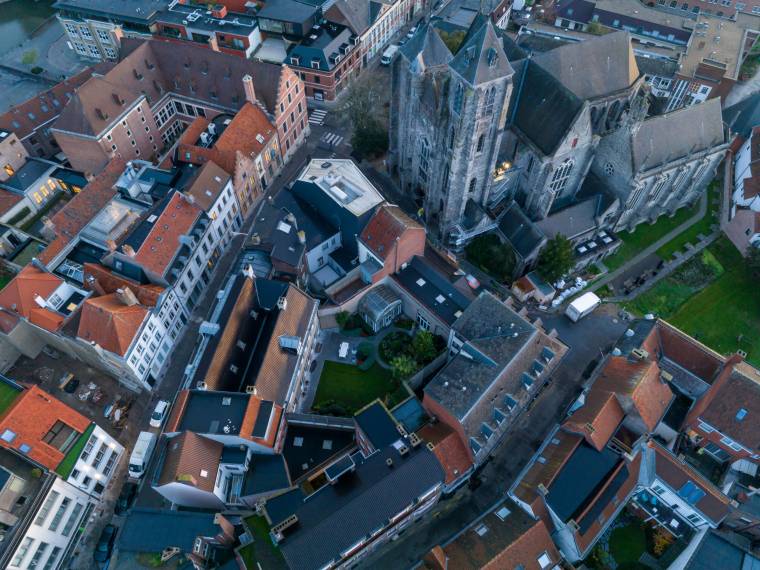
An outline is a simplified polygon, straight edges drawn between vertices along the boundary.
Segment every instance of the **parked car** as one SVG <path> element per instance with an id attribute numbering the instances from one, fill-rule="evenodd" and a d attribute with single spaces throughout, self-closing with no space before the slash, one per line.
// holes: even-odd
<path id="1" fill-rule="evenodd" d="M 165 400 L 159 400 L 152 414 L 149 422 L 151 427 L 157 428 L 161 427 L 165 419 L 169 409 L 169 402 Z"/>
<path id="2" fill-rule="evenodd" d="M 117 529 L 114 525 L 109 524 L 104 527 L 94 551 L 94 557 L 95 561 L 102 564 L 106 562 L 110 559 L 116 536 Z"/>
<path id="3" fill-rule="evenodd" d="M 411 39 L 415 33 L 417 29 L 417 26 L 415 25 L 409 30 L 407 34 L 407 38 Z"/>
<path id="4" fill-rule="evenodd" d="M 131 507 L 136 497 L 139 488 L 137 484 L 132 482 L 126 482 L 123 486 L 120 494 L 116 502 L 115 509 L 115 514 L 119 516 L 125 514 L 127 510 Z"/>

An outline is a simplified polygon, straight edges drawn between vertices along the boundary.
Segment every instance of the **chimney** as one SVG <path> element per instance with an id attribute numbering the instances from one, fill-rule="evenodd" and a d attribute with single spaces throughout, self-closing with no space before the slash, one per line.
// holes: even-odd
<path id="1" fill-rule="evenodd" d="M 128 287 L 124 287 L 116 290 L 116 296 L 123 305 L 128 306 L 133 306 L 139 303 L 139 302 L 133 291 Z"/>
<path id="2" fill-rule="evenodd" d="M 245 97 L 247 101 L 253 104 L 257 104 L 257 101 L 253 82 L 253 78 L 247 73 L 242 79 L 243 84 L 245 93 Z"/>
<path id="3" fill-rule="evenodd" d="M 107 294 L 105 290 L 98 281 L 93 275 L 90 274 L 85 277 L 85 283 L 88 289 L 95 291 L 99 295 L 103 295 Z"/>
<path id="4" fill-rule="evenodd" d="M 136 254 L 133 248 L 128 244 L 123 244 L 122 247 L 122 252 L 126 255 L 130 257 L 134 257 Z"/>
<path id="5" fill-rule="evenodd" d="M 211 9 L 212 17 L 222 19 L 227 16 L 227 7 L 223 4 L 215 4 Z"/>
<path id="6" fill-rule="evenodd" d="M 108 239 L 105 243 L 109 251 L 116 251 L 117 247 L 117 246 L 116 242 L 112 239 Z"/>

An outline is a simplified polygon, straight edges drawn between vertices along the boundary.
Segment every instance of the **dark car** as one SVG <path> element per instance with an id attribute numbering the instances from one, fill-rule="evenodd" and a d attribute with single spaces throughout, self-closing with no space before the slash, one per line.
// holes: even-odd
<path id="1" fill-rule="evenodd" d="M 115 514 L 120 516 L 126 513 L 127 510 L 132 506 L 138 491 L 138 484 L 131 482 L 126 482 L 122 488 L 121 492 L 116 502 L 115 509 Z"/>
<path id="2" fill-rule="evenodd" d="M 94 553 L 94 558 L 96 562 L 105 563 L 111 556 L 116 536 L 117 529 L 113 524 L 109 524 L 104 527 L 97 544 Z"/>

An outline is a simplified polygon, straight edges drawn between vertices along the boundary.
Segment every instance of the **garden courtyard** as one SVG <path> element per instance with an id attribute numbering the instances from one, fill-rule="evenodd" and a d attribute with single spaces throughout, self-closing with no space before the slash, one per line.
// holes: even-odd
<path id="1" fill-rule="evenodd" d="M 405 382 L 441 354 L 445 347 L 445 340 L 422 330 L 413 330 L 413 322 L 403 319 L 376 334 L 360 327 L 358 319 L 348 318 L 332 345 L 351 340 L 356 354 L 342 359 L 329 350 L 324 361 L 312 408 L 317 413 L 341 416 L 351 415 L 376 399 L 380 399 L 390 410 L 413 394 Z M 359 326 L 358 332 L 353 326 Z"/>

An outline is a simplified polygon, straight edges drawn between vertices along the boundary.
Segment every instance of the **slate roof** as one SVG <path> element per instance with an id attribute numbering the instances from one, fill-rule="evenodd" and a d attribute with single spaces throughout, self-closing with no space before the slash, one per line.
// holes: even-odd
<path id="1" fill-rule="evenodd" d="M 520 67 L 520 71 L 514 79 L 515 100 L 512 104 L 512 121 L 526 137 L 532 141 L 544 155 L 550 156 L 564 139 L 577 118 L 584 104 L 582 100 L 544 68 L 528 58 Z"/>
<path id="2" fill-rule="evenodd" d="M 546 238 L 538 226 L 531 221 L 514 200 L 504 211 L 499 219 L 498 228 L 501 233 L 509 242 L 518 255 L 525 259 L 531 256 L 543 243 Z"/>
<path id="3" fill-rule="evenodd" d="M 567 207 L 552 214 L 546 218 L 535 224 L 550 240 L 557 235 L 562 235 L 572 240 L 574 238 L 592 231 L 597 227 L 596 217 L 598 213 L 598 206 L 601 196 L 587 199 Z"/>
<path id="4" fill-rule="evenodd" d="M 716 531 L 709 530 L 684 566 L 684 570 L 713 570 L 717 568 L 724 570 L 760 570 L 760 559 L 751 553 L 748 544 L 745 548 L 739 544 L 738 535 L 732 533 L 721 534 Z"/>
<path id="5" fill-rule="evenodd" d="M 452 60 L 453 56 L 433 26 L 423 23 L 412 37 L 400 48 L 400 54 L 411 63 L 414 71 L 421 72 L 430 67 L 447 64 Z"/>
<path id="6" fill-rule="evenodd" d="M 723 110 L 723 119 L 732 132 L 736 133 L 745 140 L 749 138 L 754 127 L 760 125 L 760 92 L 756 92 L 745 99 Z"/>
<path id="7" fill-rule="evenodd" d="M 633 131 L 631 140 L 633 169 L 637 172 L 645 171 L 682 158 L 723 145 L 725 141 L 720 98 L 713 98 L 702 103 L 682 108 L 663 115 L 651 117 L 640 123 L 639 127 Z"/>
<path id="8" fill-rule="evenodd" d="M 625 90 L 634 84 L 640 75 L 631 45 L 630 35 L 624 31 L 610 33 L 562 46 L 535 56 L 535 61 L 582 100 L 591 100 Z"/>
<path id="9" fill-rule="evenodd" d="M 23 165 L 9 178 L 5 182 L 0 182 L 0 186 L 4 187 L 10 190 L 22 193 L 32 189 L 31 186 L 41 177 L 58 167 L 57 164 L 46 160 L 34 157 L 28 157 Z"/>
<path id="10" fill-rule="evenodd" d="M 139 332 L 149 312 L 148 308 L 138 303 L 130 306 L 124 304 L 115 293 L 88 298 L 82 306 L 77 336 L 86 341 L 92 341 L 100 345 L 103 349 L 118 355 L 124 356 Z"/>
<path id="11" fill-rule="evenodd" d="M 290 481 L 285 461 L 282 455 L 278 454 L 255 454 L 252 458 L 248 469 L 245 475 L 243 485 L 242 496 L 249 496 L 262 494 L 290 487 Z"/>
<path id="12" fill-rule="evenodd" d="M 397 428 L 394 420 L 384 405 L 379 401 L 375 401 L 355 414 L 355 421 L 367 438 L 376 449 L 381 449 L 388 446 L 402 437 Z"/>
<path id="13" fill-rule="evenodd" d="M 424 257 L 414 256 L 405 268 L 393 275 L 393 280 L 446 325 L 450 325 L 455 322 L 472 300 L 461 292 L 443 275 L 426 262 Z"/>
<path id="14" fill-rule="evenodd" d="M 461 47 L 449 64 L 452 70 L 473 86 L 514 75 L 514 71 L 504 51 L 503 43 L 495 31 L 490 19 L 479 28 Z"/>
<path id="15" fill-rule="evenodd" d="M 219 527 L 214 524 L 214 513 L 154 509 L 134 507 L 126 518 L 118 533 L 118 550 L 125 552 L 160 552 L 169 547 L 178 547 L 185 553 L 192 552 L 193 544 L 197 536 L 214 537 L 219 533 Z"/>
<path id="16" fill-rule="evenodd" d="M 338 0 L 329 7 L 325 13 L 325 17 L 330 20 L 347 25 L 356 35 L 360 35 L 364 33 L 373 25 L 381 11 L 383 6 L 382 2 L 376 2 L 373 0 Z"/>
<path id="17" fill-rule="evenodd" d="M 444 473 L 434 454 L 421 445 L 402 458 L 393 447 L 388 447 L 364 459 L 357 453 L 353 457 L 357 463 L 355 472 L 344 475 L 334 484 L 324 486 L 305 501 L 295 493 L 290 505 L 298 518 L 298 524 L 279 545 L 288 565 L 304 570 L 315 570 L 327 564 L 356 542 L 386 524 L 389 519 L 411 504 L 418 497 L 443 481 Z M 393 458 L 393 468 L 386 465 L 386 458 Z"/>
<path id="18" fill-rule="evenodd" d="M 185 431 L 181 434 L 168 440 L 166 446 L 166 453 L 158 482 L 158 486 L 176 482 L 192 486 L 204 491 L 213 492 L 221 456 L 224 447 L 222 443 L 201 436 L 189 431 Z"/>

